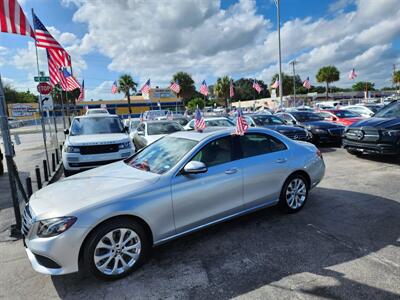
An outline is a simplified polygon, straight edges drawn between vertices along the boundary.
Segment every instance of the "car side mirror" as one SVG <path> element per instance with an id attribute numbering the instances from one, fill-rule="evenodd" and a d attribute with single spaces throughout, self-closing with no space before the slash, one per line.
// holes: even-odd
<path id="1" fill-rule="evenodd" d="M 64 134 L 68 135 L 69 133 L 69 129 L 64 129 Z"/>
<path id="2" fill-rule="evenodd" d="M 144 131 L 140 130 L 138 130 L 137 133 L 139 136 L 144 136 Z"/>
<path id="3" fill-rule="evenodd" d="M 298 123 L 294 120 L 291 121 L 293 125 L 297 124 Z"/>
<path id="4" fill-rule="evenodd" d="M 182 173 L 185 174 L 195 174 L 204 173 L 208 170 L 206 166 L 203 162 L 195 161 L 190 161 L 190 162 L 186 164 L 184 168 Z"/>

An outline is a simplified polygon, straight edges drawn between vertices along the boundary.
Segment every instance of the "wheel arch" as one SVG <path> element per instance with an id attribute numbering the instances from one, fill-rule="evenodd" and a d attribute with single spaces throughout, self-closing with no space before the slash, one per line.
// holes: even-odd
<path id="1" fill-rule="evenodd" d="M 306 180 L 307 181 L 306 183 L 309 190 L 311 186 L 311 178 L 309 174 L 304 170 L 297 170 L 293 172 L 286 178 L 285 182 L 291 177 L 298 174 L 303 176 Z"/>
<path id="2" fill-rule="evenodd" d="M 90 237 L 95 231 L 98 228 L 103 225 L 114 221 L 114 220 L 118 220 L 125 219 L 130 221 L 139 223 L 143 228 L 145 232 L 149 239 L 151 247 L 153 244 L 153 235 L 152 231 L 150 227 L 146 221 L 139 217 L 134 215 L 123 214 L 121 215 L 116 215 L 104 220 L 91 229 L 85 237 L 80 247 L 78 258 L 78 262 L 79 270 L 83 267 L 83 255 L 84 249 Z"/>

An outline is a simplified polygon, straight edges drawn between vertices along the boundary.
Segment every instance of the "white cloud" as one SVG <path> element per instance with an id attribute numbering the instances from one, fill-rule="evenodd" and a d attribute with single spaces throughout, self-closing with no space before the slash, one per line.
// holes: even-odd
<path id="1" fill-rule="evenodd" d="M 340 11 L 338 12 L 340 12 L 349 5 L 353 3 L 355 1 L 353 0 L 337 0 L 329 5 L 329 12 L 333 12 L 332 13 Z"/>

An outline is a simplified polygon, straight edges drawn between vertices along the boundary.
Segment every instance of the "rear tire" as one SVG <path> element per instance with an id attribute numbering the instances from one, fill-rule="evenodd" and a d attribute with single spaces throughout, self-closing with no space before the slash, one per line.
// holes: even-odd
<path id="1" fill-rule="evenodd" d="M 294 213 L 300 211 L 304 206 L 308 198 L 309 186 L 308 180 L 301 174 L 293 174 L 286 180 L 284 184 L 280 195 L 279 206 L 284 212 L 289 213 Z"/>
<path id="2" fill-rule="evenodd" d="M 119 279 L 126 276 L 142 265 L 145 261 L 150 251 L 151 246 L 149 238 L 140 224 L 125 217 L 120 219 L 115 219 L 103 224 L 92 232 L 84 246 L 83 258 L 84 268 L 89 271 L 95 276 L 102 279 L 111 280 Z"/>

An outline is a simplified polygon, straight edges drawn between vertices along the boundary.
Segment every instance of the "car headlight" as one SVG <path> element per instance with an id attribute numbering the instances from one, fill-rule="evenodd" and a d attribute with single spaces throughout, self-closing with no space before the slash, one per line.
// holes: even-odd
<path id="1" fill-rule="evenodd" d="M 314 132 L 318 134 L 324 134 L 328 132 L 324 129 L 314 128 L 316 129 L 311 130 Z"/>
<path id="2" fill-rule="evenodd" d="M 70 153 L 80 153 L 80 149 L 79 147 L 71 146 L 65 146 L 64 149 L 65 152 Z"/>
<path id="3" fill-rule="evenodd" d="M 119 149 L 124 149 L 131 148 L 131 143 L 129 142 L 123 142 L 125 143 L 121 143 L 118 145 Z"/>
<path id="4" fill-rule="evenodd" d="M 400 136 L 400 130 L 383 130 L 382 133 L 383 136 L 392 136 L 390 137 L 396 136 Z"/>
<path id="5" fill-rule="evenodd" d="M 70 217 L 60 217 L 42 220 L 40 221 L 39 222 L 38 230 L 36 235 L 43 238 L 56 236 L 64 232 L 69 228 L 76 222 L 77 218 L 72 216 Z"/>

